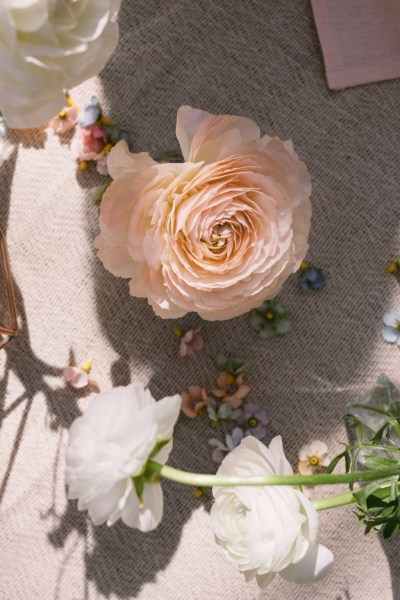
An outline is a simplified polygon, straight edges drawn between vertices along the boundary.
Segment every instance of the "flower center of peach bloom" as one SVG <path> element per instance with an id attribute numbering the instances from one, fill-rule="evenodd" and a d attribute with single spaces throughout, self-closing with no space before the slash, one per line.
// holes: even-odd
<path id="1" fill-rule="evenodd" d="M 319 461 L 320 462 L 318 457 L 314 455 L 309 457 L 309 463 L 312 467 L 313 466 L 319 465 Z"/>
<path id="2" fill-rule="evenodd" d="M 213 227 L 210 239 L 210 246 L 218 249 L 226 246 L 228 240 L 233 234 L 231 226 L 228 222 L 223 224 L 219 224 Z"/>

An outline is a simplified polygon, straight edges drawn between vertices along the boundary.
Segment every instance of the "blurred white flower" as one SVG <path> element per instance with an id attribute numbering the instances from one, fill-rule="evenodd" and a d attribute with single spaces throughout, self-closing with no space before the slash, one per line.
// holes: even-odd
<path id="1" fill-rule="evenodd" d="M 70 429 L 67 456 L 66 481 L 69 488 L 68 498 L 78 500 L 78 510 L 87 510 L 94 524 L 100 525 L 106 522 L 110 526 L 120 518 L 127 526 L 146 531 L 154 529 L 161 520 L 163 509 L 163 497 L 159 481 L 150 480 L 143 476 L 146 464 L 150 457 L 155 459 L 158 463 L 165 464 L 171 450 L 173 429 L 180 412 L 181 400 L 179 395 L 165 398 L 157 402 L 143 386 L 133 384 L 126 387 L 118 387 L 94 397 L 84 415 L 75 420 Z"/>
<path id="2" fill-rule="evenodd" d="M 64 89 L 70 89 L 101 71 L 115 48 L 118 40 L 118 29 L 114 19 L 121 0 L 30 0 L 23 2 L 19 0 L 9 0 L 0 3 L 0 110 L 5 114 L 9 128 L 27 128 L 40 126 L 48 122 L 62 108 L 65 98 Z"/>
<path id="3" fill-rule="evenodd" d="M 319 440 L 314 440 L 307 444 L 302 446 L 299 451 L 298 455 L 299 459 L 298 468 L 299 472 L 304 475 L 310 475 L 324 467 L 328 466 L 330 462 L 328 455 L 328 448 L 326 444 Z"/>
<path id="4" fill-rule="evenodd" d="M 333 564 L 333 555 L 328 549 L 316 542 L 318 527 L 318 515 L 310 501 L 297 489 L 287 486 L 273 486 L 253 487 L 240 486 L 236 487 L 213 487 L 213 493 L 215 500 L 211 510 L 211 520 L 217 543 L 224 549 L 230 559 L 238 565 L 248 581 L 255 577 L 259 587 L 265 588 L 273 579 L 278 572 L 282 578 L 294 583 L 308 583 L 319 580 L 328 573 Z M 280 435 L 274 438 L 268 448 L 255 438 L 250 436 L 242 440 L 241 444 L 226 456 L 218 471 L 218 475 L 246 476 L 291 475 L 293 471 L 284 454 Z"/>

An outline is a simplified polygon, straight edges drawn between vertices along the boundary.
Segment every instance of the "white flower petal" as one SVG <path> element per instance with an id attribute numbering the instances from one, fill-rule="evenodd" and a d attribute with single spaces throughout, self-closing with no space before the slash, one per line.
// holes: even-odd
<path id="1" fill-rule="evenodd" d="M 398 335 L 394 329 L 388 326 L 384 326 L 382 329 L 382 336 L 385 341 L 389 343 L 394 343 L 398 340 Z"/>
<path id="2" fill-rule="evenodd" d="M 318 531 L 318 513 L 305 495 L 293 487 L 285 486 L 270 486 L 258 487 L 213 487 L 214 502 L 210 512 L 211 522 L 217 543 L 224 549 L 230 559 L 237 564 L 248 580 L 255 576 L 260 587 L 266 587 L 278 571 L 284 578 L 299 577 L 297 565 L 303 565 L 303 579 L 323 577 L 328 570 L 331 554 L 328 550 L 315 544 Z M 290 474 L 292 470 L 283 452 L 282 439 L 277 435 L 268 448 L 253 438 L 247 438 L 224 458 L 218 474 L 231 475 L 244 477 L 256 474 Z"/>
<path id="3" fill-rule="evenodd" d="M 90 502 L 88 512 L 95 526 L 105 523 L 109 518 L 110 514 L 117 510 L 120 499 L 123 497 L 126 489 L 126 481 L 120 481 L 115 484 L 107 494 L 99 496 Z"/>
<path id="4" fill-rule="evenodd" d="M 174 426 L 179 416 L 181 408 L 182 402 L 181 396 L 179 394 L 165 398 L 157 402 L 156 416 L 158 427 L 158 437 L 162 440 L 170 438 L 172 435 Z"/>
<path id="5" fill-rule="evenodd" d="M 71 89 L 93 75 L 97 75 L 102 69 L 116 46 L 118 38 L 118 28 L 113 19 L 119 6 L 119 0 L 88 0 L 72 2 L 43 0 L 9 0 L 0 2 L 0 110 L 4 113 L 8 125 L 13 128 L 25 128 L 42 126 L 52 119 L 62 108 L 65 101 L 64 89 Z"/>
<path id="6" fill-rule="evenodd" d="M 400 313 L 397 312 L 393 310 L 389 310 L 391 311 L 386 312 L 383 318 L 383 321 L 386 326 L 395 328 L 397 324 L 400 320 Z"/>
<path id="7" fill-rule="evenodd" d="M 156 528 L 161 520 L 163 512 L 163 496 L 160 484 L 146 484 L 143 491 L 143 506 L 140 508 L 138 499 L 134 491 L 130 495 L 121 516 L 122 521 L 129 527 L 136 528 L 144 532 L 150 531 Z"/>
<path id="8" fill-rule="evenodd" d="M 311 446 L 308 444 L 304 444 L 300 449 L 298 453 L 298 457 L 300 461 L 306 461 L 308 458 L 312 453 Z"/>
<path id="9" fill-rule="evenodd" d="M 319 544 L 312 544 L 307 553 L 302 560 L 295 564 L 290 565 L 287 568 L 280 572 L 282 578 L 292 583 L 300 584 L 316 582 L 325 577 L 330 571 L 333 566 L 334 560 L 332 552 L 325 547 Z"/>
<path id="10" fill-rule="evenodd" d="M 328 449 L 327 445 L 322 441 L 320 440 L 314 440 L 310 442 L 311 451 L 312 449 L 312 454 L 317 456 L 321 456 L 327 453 Z"/>
<path id="11" fill-rule="evenodd" d="M 46 22 L 48 18 L 48 0 L 11 0 L 9 3 L 10 10 L 17 29 L 26 33 L 35 31 L 43 26 Z"/>
<path id="12" fill-rule="evenodd" d="M 66 478 L 68 487 L 68 498 L 78 499 L 78 510 L 88 510 L 95 525 L 107 522 L 110 526 L 121 517 L 130 527 L 137 527 L 143 531 L 148 531 L 155 528 L 162 516 L 163 499 L 160 485 L 146 483 L 143 492 L 144 507 L 139 507 L 136 492 L 133 488 L 132 478 L 140 475 L 158 441 L 172 437 L 174 425 L 179 415 L 181 401 L 180 396 L 168 397 L 157 403 L 148 391 L 138 384 L 115 388 L 109 392 L 95 395 L 84 415 L 75 420 L 70 429 L 67 456 Z M 159 453 L 155 459 L 164 464 L 172 447 L 172 440 Z"/>

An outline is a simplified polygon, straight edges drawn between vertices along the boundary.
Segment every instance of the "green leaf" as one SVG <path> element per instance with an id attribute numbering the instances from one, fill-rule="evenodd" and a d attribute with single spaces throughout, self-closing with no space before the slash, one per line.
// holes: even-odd
<path id="1" fill-rule="evenodd" d="M 334 458 L 327 467 L 326 469 L 326 473 L 331 474 L 337 465 L 341 460 L 343 458 L 345 459 L 346 467 L 346 471 L 347 473 L 347 469 L 348 461 L 350 460 L 349 451 L 345 450 Z"/>
<path id="2" fill-rule="evenodd" d="M 378 497 L 383 498 L 390 494 L 391 489 L 390 486 L 386 487 L 381 487 L 387 484 L 389 484 L 393 481 L 398 481 L 398 476 L 393 476 L 388 478 L 374 481 L 366 485 L 356 492 L 353 492 L 353 495 L 359 507 L 365 512 L 369 511 L 368 510 L 367 500 L 370 495 L 380 496 Z M 381 492 L 377 494 L 378 490 Z"/>
<path id="3" fill-rule="evenodd" d="M 143 503 L 143 492 L 145 484 L 145 477 L 142 475 L 136 477 L 132 477 L 137 497 L 138 497 L 139 502 L 139 506 L 144 504 Z"/>
<path id="4" fill-rule="evenodd" d="M 365 464 L 367 468 L 372 470 L 376 469 L 380 469 L 382 467 L 394 467 L 400 463 L 395 459 L 375 454 L 371 455 L 364 455 L 365 460 Z"/>
<path id="5" fill-rule="evenodd" d="M 397 520 L 394 519 L 389 521 L 384 525 L 382 532 L 383 530 L 383 535 L 384 539 L 387 539 L 393 536 L 399 532 L 400 528 L 400 522 L 397 518 Z"/>
<path id="6" fill-rule="evenodd" d="M 149 456 L 149 460 L 153 459 L 160 451 L 163 447 L 167 445 L 172 439 L 172 437 L 169 438 L 164 440 L 161 440 L 158 442 L 156 444 Z"/>

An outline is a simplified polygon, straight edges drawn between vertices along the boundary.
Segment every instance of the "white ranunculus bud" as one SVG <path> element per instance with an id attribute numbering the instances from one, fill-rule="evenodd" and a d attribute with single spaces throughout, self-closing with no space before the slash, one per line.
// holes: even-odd
<path id="1" fill-rule="evenodd" d="M 121 0 L 28 0 L 24 2 L 17 0 L 0 1 L 0 109 L 4 114 L 10 127 L 15 128 L 27 128 L 40 126 L 45 124 L 60 111 L 65 101 L 64 88 L 68 90 L 101 71 L 115 48 L 118 40 L 118 29 L 114 19 Z"/>
<path id="2" fill-rule="evenodd" d="M 265 588 L 273 579 L 278 572 L 282 578 L 294 583 L 309 583 L 320 579 L 328 573 L 333 564 L 333 555 L 326 547 L 317 544 L 318 519 L 317 512 L 305 495 L 293 487 L 285 486 L 239 487 L 213 487 L 215 502 L 211 510 L 211 520 L 217 543 L 222 546 L 230 559 L 238 564 L 248 581 L 255 577 L 260 587 Z M 269 449 L 253 437 L 246 437 L 237 448 L 225 457 L 218 471 L 218 475 L 241 476 L 291 475 L 293 471 L 284 454 L 281 437 L 277 436 L 271 441 Z"/>
<path id="3" fill-rule="evenodd" d="M 75 420 L 70 429 L 66 461 L 66 479 L 69 489 L 68 498 L 78 500 L 78 510 L 87 510 L 95 525 L 106 523 L 110 526 L 120 518 L 127 526 L 146 531 L 154 529 L 162 519 L 163 499 L 160 481 L 150 481 L 142 476 L 147 462 L 150 457 L 162 464 L 166 462 L 172 447 L 173 428 L 179 416 L 181 405 L 180 395 L 165 398 L 157 402 L 143 386 L 133 384 L 126 387 L 118 387 L 94 397 L 84 415 Z"/>

